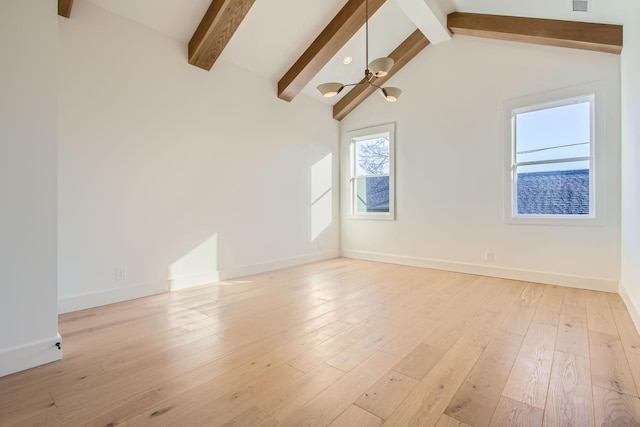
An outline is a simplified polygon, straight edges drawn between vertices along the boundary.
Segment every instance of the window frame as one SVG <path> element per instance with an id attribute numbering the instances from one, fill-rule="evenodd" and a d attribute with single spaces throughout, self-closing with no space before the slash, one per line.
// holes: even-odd
<path id="1" fill-rule="evenodd" d="M 505 145 L 504 218 L 506 224 L 561 225 L 604 225 L 605 200 L 603 179 L 605 175 L 604 148 L 604 92 L 602 82 L 584 85 L 510 100 L 504 103 Z M 523 166 L 529 164 L 549 164 L 556 161 L 524 162 L 516 163 L 515 116 L 519 114 L 574 104 L 588 101 L 590 105 L 590 155 L 588 159 L 580 158 L 565 158 L 564 161 L 589 160 L 589 215 L 517 214 L 517 165 Z"/>
<path id="2" fill-rule="evenodd" d="M 395 122 L 348 131 L 346 132 L 346 136 L 348 144 L 349 168 L 348 184 L 349 190 L 349 213 L 348 218 L 355 219 L 395 220 Z M 376 138 L 385 135 L 389 136 L 389 174 L 361 175 L 356 175 L 356 165 L 355 146 L 357 142 Z M 355 187 L 357 178 L 370 177 L 381 177 L 389 175 L 389 212 L 356 212 L 356 194 Z"/>

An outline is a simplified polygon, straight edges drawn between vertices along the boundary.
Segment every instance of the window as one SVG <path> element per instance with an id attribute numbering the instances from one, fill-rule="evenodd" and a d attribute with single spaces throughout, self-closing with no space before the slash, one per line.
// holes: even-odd
<path id="1" fill-rule="evenodd" d="M 350 174 L 351 214 L 353 218 L 365 218 L 394 219 L 394 123 L 348 132 L 350 155 Z"/>
<path id="2" fill-rule="evenodd" d="M 563 97 L 563 92 L 512 101 L 505 110 L 508 127 L 508 190 L 506 208 L 506 222 L 521 223 L 550 223 L 554 222 L 569 223 L 575 219 L 582 223 L 596 218 L 596 121 L 596 96 L 593 92 L 585 94 L 584 89 L 580 95 Z M 566 94 L 577 92 L 569 90 Z"/>

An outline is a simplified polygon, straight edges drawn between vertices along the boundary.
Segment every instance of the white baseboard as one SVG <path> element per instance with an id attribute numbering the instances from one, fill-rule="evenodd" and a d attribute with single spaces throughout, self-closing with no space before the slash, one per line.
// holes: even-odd
<path id="1" fill-rule="evenodd" d="M 219 272 L 220 280 L 227 280 L 240 277 L 252 275 L 274 270 L 291 267 L 308 263 L 320 261 L 339 257 L 341 253 L 337 250 L 325 252 L 271 261 L 269 262 L 239 267 L 223 270 Z"/>
<path id="2" fill-rule="evenodd" d="M 170 279 L 168 283 L 135 286 L 111 289 L 103 291 L 74 296 L 58 298 L 58 313 L 61 314 L 105 305 L 124 301 L 153 295 L 165 292 L 203 285 L 278 269 L 291 267 L 312 262 L 335 258 L 340 256 L 339 250 L 335 250 L 296 257 L 271 261 L 265 263 L 233 268 L 216 272 L 208 272 L 186 277 Z"/>
<path id="3" fill-rule="evenodd" d="M 169 281 L 170 285 L 169 290 L 174 291 L 207 284 L 214 283 L 220 281 L 220 276 L 218 271 L 212 271 L 208 272 L 200 273 L 186 277 L 174 278 L 170 278 Z"/>
<path id="4" fill-rule="evenodd" d="M 48 339 L 9 349 L 0 352 L 0 377 L 31 368 L 59 360 L 62 358 L 62 350 L 57 348 L 56 343 L 62 343 L 62 339 L 58 333 L 56 336 Z"/>
<path id="5" fill-rule="evenodd" d="M 115 303 L 138 298 L 149 296 L 169 291 L 167 282 L 159 284 L 141 285 L 117 288 L 96 292 L 67 297 L 58 298 L 58 314 L 66 313 L 91 308 Z"/>
<path id="6" fill-rule="evenodd" d="M 620 282 L 619 293 L 626 306 L 631 317 L 639 334 L 640 332 L 640 303 L 627 292 L 625 287 L 623 283 Z"/>
<path id="7" fill-rule="evenodd" d="M 342 257 L 382 262 L 463 273 L 539 283 L 584 289 L 618 293 L 618 281 L 596 278 L 572 276 L 534 271 L 523 270 L 455 262 L 394 255 L 359 251 L 343 250 Z"/>

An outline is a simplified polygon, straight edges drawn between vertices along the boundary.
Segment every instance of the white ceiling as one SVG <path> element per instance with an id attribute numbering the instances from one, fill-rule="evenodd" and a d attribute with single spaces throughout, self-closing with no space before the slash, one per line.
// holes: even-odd
<path id="1" fill-rule="evenodd" d="M 81 0 L 92 3 L 102 8 L 151 28 L 170 37 L 184 42 L 188 42 L 211 3 L 211 0 L 85 0 Z"/>
<path id="2" fill-rule="evenodd" d="M 474 0 L 450 0 L 453 4 L 455 10 L 464 12 L 528 17 L 576 21 L 616 24 L 622 24 L 624 19 L 624 6 L 627 2 L 636 0 L 590 0 L 590 12 L 572 12 L 572 0 L 488 0 L 484 1 Z"/>
<path id="3" fill-rule="evenodd" d="M 274 86 L 291 66 L 343 6 L 347 0 L 256 0 L 254 4 L 222 54 L 221 59 L 250 70 L 273 82 Z M 427 4 L 435 2 L 446 14 L 454 11 L 608 23 L 624 23 L 623 4 L 631 0 L 592 0 L 590 13 L 572 12 L 570 0 L 426 0 Z M 79 0 L 89 2 L 183 42 L 188 43 L 212 0 Z M 320 101 L 333 104 L 337 98 L 323 99 L 314 87 L 321 83 L 335 81 L 346 83 L 356 82 L 362 78 L 365 64 L 365 29 L 361 29 L 338 53 L 304 89 L 303 93 Z M 370 44 L 369 60 L 382 56 L 386 56 L 410 34 L 417 28 L 393 0 L 388 0 L 370 20 Z M 354 56 L 351 65 L 343 65 L 342 60 L 345 55 Z"/>

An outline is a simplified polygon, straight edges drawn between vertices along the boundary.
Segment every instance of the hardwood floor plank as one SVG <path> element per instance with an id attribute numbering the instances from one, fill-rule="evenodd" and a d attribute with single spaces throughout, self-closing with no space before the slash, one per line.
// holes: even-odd
<path id="1" fill-rule="evenodd" d="M 531 320 L 536 323 L 547 324 L 553 326 L 559 326 L 560 318 L 565 289 L 561 287 L 548 285 L 544 289 L 543 294 L 533 319 Z"/>
<path id="2" fill-rule="evenodd" d="M 308 372 L 288 386 L 283 388 L 268 396 L 259 403 L 260 408 L 264 409 L 276 419 L 283 419 L 289 416 L 322 391 L 343 376 L 344 372 L 338 369 L 325 364 L 321 364 L 312 370 Z"/>
<path id="3" fill-rule="evenodd" d="M 199 320 L 181 325 L 181 328 L 189 332 L 198 331 L 204 329 L 212 329 L 220 323 L 208 316 L 205 319 Z"/>
<path id="4" fill-rule="evenodd" d="M 433 329 L 423 340 L 422 343 L 436 348 L 440 348 L 446 350 L 450 349 L 465 333 L 470 328 L 474 325 L 475 317 L 475 311 L 468 311 L 463 314 L 452 316 L 450 320 L 448 319 L 439 322 L 438 327 Z"/>
<path id="5" fill-rule="evenodd" d="M 352 369 L 388 343 L 397 337 L 401 331 L 415 322 L 415 317 L 404 317 L 402 322 L 389 321 L 386 325 L 380 327 L 360 340 L 342 351 L 326 361 L 326 363 L 346 372 Z"/>
<path id="6" fill-rule="evenodd" d="M 0 426 L 212 425 L 291 426 L 317 425 L 458 426 L 500 425 L 538 424 L 542 407 L 544 426 L 582 426 L 598 425 L 637 425 L 638 388 L 640 381 L 640 338 L 619 295 L 359 260 L 337 259 L 288 268 L 59 316 L 59 329 L 64 336 L 64 360 L 0 378 Z M 550 373 L 548 348 L 553 347 L 553 329 L 558 327 Z M 527 332 L 519 350 L 517 335 L 507 331 Z M 550 379 L 545 402 L 545 377 Z"/>
<path id="7" fill-rule="evenodd" d="M 536 307 L 528 307 L 516 306 L 508 313 L 500 327 L 503 330 L 514 333 L 514 334 L 525 335 L 528 329 L 536 310 Z"/>
<path id="8" fill-rule="evenodd" d="M 589 331 L 595 331 L 614 335 L 618 334 L 617 328 L 607 300 L 607 295 L 602 292 L 591 292 L 587 294 L 586 301 L 587 322 Z"/>
<path id="9" fill-rule="evenodd" d="M 584 290 L 575 288 L 567 288 L 565 292 L 563 303 L 564 304 L 572 305 L 582 307 L 586 307 L 586 297 L 589 291 Z"/>
<path id="10" fill-rule="evenodd" d="M 577 427 L 594 425 L 594 418 L 589 361 L 587 358 L 570 353 L 555 352 L 551 377 L 543 421 L 543 426 L 566 426 Z"/>
<path id="11" fill-rule="evenodd" d="M 382 420 L 374 415 L 354 405 L 352 405 L 330 424 L 329 427 L 380 427 L 382 424 Z"/>
<path id="12" fill-rule="evenodd" d="M 407 354 L 423 342 L 426 337 L 434 333 L 437 328 L 443 327 L 442 323 L 429 318 L 425 318 L 417 321 L 415 325 L 413 325 L 400 333 L 396 338 L 384 346 L 382 350 L 388 353 L 397 355 L 402 354 Z"/>
<path id="13" fill-rule="evenodd" d="M 288 384 L 303 374 L 287 365 L 281 365 L 266 370 L 264 374 L 217 399 L 211 392 L 217 385 L 207 383 L 205 388 L 193 389 L 169 401 L 163 402 L 159 405 L 142 413 L 135 417 L 125 419 L 126 425 L 137 426 L 173 426 L 180 425 L 187 418 L 192 425 L 205 425 L 209 426 L 225 424 L 240 416 L 256 404 L 261 396 Z"/>
<path id="14" fill-rule="evenodd" d="M 479 343 L 484 347 L 488 346 L 489 344 L 494 338 L 507 313 L 506 310 L 501 313 L 497 313 L 489 311 L 484 311 L 475 317 L 472 326 L 462 335 Z"/>
<path id="15" fill-rule="evenodd" d="M 547 286 L 536 283 L 529 282 L 523 291 L 520 296 L 520 300 L 519 305 L 525 307 L 537 307 L 539 303 L 543 297 L 545 288 Z"/>
<path id="16" fill-rule="evenodd" d="M 71 388 L 66 389 L 54 388 L 52 392 L 57 405 L 66 411 L 60 415 L 72 417 L 69 421 L 84 418 L 83 413 L 89 413 L 88 408 L 98 403 L 104 407 L 121 400 L 123 394 L 135 395 L 149 389 L 155 384 L 169 380 L 177 373 L 184 373 L 195 367 L 203 364 L 216 357 L 208 351 L 203 351 L 191 354 L 183 354 L 183 358 L 168 359 L 162 355 L 147 361 L 147 366 L 134 365 L 127 368 L 80 380 L 73 384 Z M 157 364 L 164 365 L 167 370 L 163 372 L 155 372 Z M 111 386 L 105 390 L 99 386 L 104 382 Z"/>
<path id="17" fill-rule="evenodd" d="M 459 308 L 460 301 L 459 297 L 464 294 L 468 296 L 477 292 L 478 289 L 483 289 L 482 285 L 476 289 L 473 284 L 479 280 L 479 278 L 474 276 L 466 276 L 452 282 L 449 288 L 449 292 L 450 300 L 445 301 L 436 308 L 430 311 L 427 316 L 431 319 L 438 321 L 450 316 L 451 312 Z"/>
<path id="18" fill-rule="evenodd" d="M 153 359 L 162 354 L 168 359 L 179 357 L 186 352 L 190 353 L 208 350 L 220 349 L 220 354 L 228 347 L 225 343 L 224 339 L 205 329 L 200 329 L 189 334 L 183 332 L 182 337 L 176 339 L 172 342 L 153 342 L 143 346 L 138 341 L 138 345 L 132 343 L 130 347 L 121 350 L 122 351 L 104 358 L 100 362 L 100 366 L 105 372 L 109 372 L 139 363 L 144 364 L 145 360 Z"/>
<path id="19" fill-rule="evenodd" d="M 384 319 L 372 317 L 354 326 L 353 326 L 335 337 L 328 339 L 291 359 L 287 362 L 289 365 L 304 372 L 308 372 L 312 369 L 328 360 L 356 343 L 370 334 L 385 323 Z"/>
<path id="20" fill-rule="evenodd" d="M 164 385 L 150 391 L 146 391 L 138 394 L 130 396 L 125 400 L 121 400 L 104 408 L 97 409 L 98 414 L 82 414 L 83 418 L 73 417 L 68 417 L 63 420 L 58 419 L 53 422 L 49 421 L 44 423 L 46 425 L 72 425 L 80 423 L 81 418 L 87 425 L 94 426 L 115 426 L 124 425 L 124 420 L 129 418 L 142 412 L 148 408 L 157 405 L 191 389 L 194 385 L 190 380 L 190 376 L 187 374 L 181 377 L 184 381 L 178 386 L 170 387 Z"/>
<path id="21" fill-rule="evenodd" d="M 277 333 L 282 327 L 293 326 L 302 321 L 307 321 L 319 317 L 333 317 L 334 320 L 339 318 L 342 322 L 356 324 L 371 316 L 378 310 L 384 308 L 383 304 L 373 302 L 379 297 L 374 296 L 363 296 L 360 300 L 348 303 L 332 301 L 328 302 L 318 299 L 312 299 L 309 304 L 301 305 L 292 309 L 295 303 L 282 306 L 264 316 L 251 316 L 248 320 L 246 316 L 242 316 L 232 322 L 227 322 L 233 324 L 217 334 L 230 341 L 240 344 L 254 341 L 266 335 Z M 249 306 L 238 312 L 240 314 L 247 311 L 255 311 L 255 307 Z M 264 299 L 259 303 L 264 304 Z"/>
<path id="22" fill-rule="evenodd" d="M 562 313 L 560 319 L 560 323 L 556 343 L 556 351 L 567 353 L 573 353 L 588 358 L 589 356 L 589 346 L 588 335 L 586 325 L 586 311 L 584 307 L 577 305 L 563 303 Z"/>
<path id="23" fill-rule="evenodd" d="M 587 321 L 586 308 L 583 306 L 576 305 L 565 303 L 563 302 L 561 313 L 560 322 L 562 324 L 569 323 L 571 326 L 576 327 L 587 328 Z"/>
<path id="24" fill-rule="evenodd" d="M 593 386 L 593 397 L 595 417 L 595 425 L 600 426 L 640 426 L 640 399 L 596 386 Z"/>
<path id="25" fill-rule="evenodd" d="M 399 361 L 398 357 L 382 352 L 377 352 L 359 366 L 347 373 L 304 405 L 300 410 L 281 420 L 281 426 L 301 427 L 306 426 L 326 426 L 335 419 L 345 410 L 364 392 Z"/>
<path id="26" fill-rule="evenodd" d="M 493 282 L 487 282 L 487 288 L 477 287 L 474 281 L 474 288 L 465 297 L 464 301 L 449 310 L 447 314 L 441 320 L 437 327 L 426 336 L 422 343 L 446 350 L 451 348 L 457 341 L 461 337 L 466 334 L 468 330 L 477 326 L 477 317 L 486 311 L 486 306 L 500 294 L 500 287 Z M 484 279 L 477 279 L 481 281 Z"/>
<path id="27" fill-rule="evenodd" d="M 255 405 L 236 417 L 222 425 L 222 427 L 244 427 L 248 426 L 255 427 L 272 427 L 277 425 L 278 421 L 265 412 L 260 410 Z"/>
<path id="28" fill-rule="evenodd" d="M 240 353 L 235 356 L 232 352 L 228 358 L 221 358 L 219 364 L 206 364 L 162 383 L 147 394 L 143 394 L 136 399 L 129 399 L 117 402 L 104 410 L 95 420 L 105 421 L 103 425 L 111 423 L 116 424 L 123 422 L 145 424 L 148 416 L 152 420 L 151 414 L 165 414 L 168 407 L 181 409 L 185 405 L 189 406 L 190 402 L 184 403 L 185 399 L 192 397 L 195 402 L 206 402 L 222 398 L 226 395 L 242 387 L 251 381 L 257 381 L 266 374 L 273 371 L 280 372 L 284 369 L 292 375 L 303 375 L 292 367 L 279 368 L 283 363 L 272 357 L 278 356 L 269 353 L 264 356 L 256 358 Z M 159 421 L 166 418 L 172 419 L 172 415 L 162 417 Z M 241 360 L 246 362 L 234 368 Z M 205 400 L 200 396 L 206 396 Z"/>
<path id="29" fill-rule="evenodd" d="M 417 385 L 419 381 L 392 370 L 387 373 L 383 376 L 372 386 L 355 401 L 355 405 L 378 417 L 383 420 L 387 419 L 395 409 Z"/>
<path id="30" fill-rule="evenodd" d="M 436 427 L 471 427 L 469 425 L 450 417 L 445 414 L 443 414 L 436 425 Z"/>
<path id="31" fill-rule="evenodd" d="M 633 396 L 638 397 L 638 393 L 631 372 L 620 338 L 616 335 L 597 332 L 589 330 L 589 334 L 592 380 L 593 385 Z"/>
<path id="32" fill-rule="evenodd" d="M 311 349 L 295 357 L 287 362 L 291 366 L 303 372 L 309 372 L 321 365 L 327 360 L 340 351 L 348 346 L 348 343 L 340 343 L 336 342 L 334 349 L 327 348 L 326 345 L 316 348 Z"/>
<path id="33" fill-rule="evenodd" d="M 536 311 L 538 303 L 542 298 L 544 290 L 544 286 L 532 283 L 528 283 L 520 295 L 514 307 L 508 313 L 500 327 L 506 331 L 521 335 L 525 335 Z"/>
<path id="34" fill-rule="evenodd" d="M 619 295 L 612 294 L 608 294 L 608 300 L 619 334 L 631 371 L 638 392 L 640 392 L 640 334 L 636 329 L 631 317 Z"/>
<path id="35" fill-rule="evenodd" d="M 501 397 L 490 423 L 490 427 L 501 427 L 505 426 L 514 427 L 538 427 L 542 426 L 543 418 L 543 410 L 538 408 L 533 407 L 520 402 L 509 399 L 510 398 Z"/>
<path id="36" fill-rule="evenodd" d="M 484 346 L 480 343 L 466 337 L 462 337 L 452 346 L 438 363 L 393 412 L 383 425 L 388 426 L 405 426 L 410 425 L 433 426 L 437 423 L 448 404 L 484 350 Z"/>
<path id="37" fill-rule="evenodd" d="M 231 352 L 211 363 L 203 365 L 184 374 L 173 378 L 153 388 L 151 392 L 139 396 L 135 398 L 117 402 L 104 410 L 96 419 L 95 425 L 120 424 L 124 415 L 133 416 L 146 411 L 150 413 L 161 410 L 170 401 L 174 401 L 177 397 L 194 390 L 211 399 L 220 398 L 234 389 L 261 375 L 265 370 L 283 363 L 291 349 L 305 342 L 310 342 L 314 339 L 321 339 L 329 331 L 339 332 L 341 328 L 339 321 L 337 325 L 331 324 L 302 338 L 287 343 L 270 351 L 261 343 Z M 266 352 L 261 356 L 255 356 L 263 351 Z M 277 341 L 273 341 L 271 345 L 276 345 Z"/>
<path id="38" fill-rule="evenodd" d="M 446 415 L 477 427 L 488 426 L 494 411 L 500 399 L 500 396 L 523 341 L 523 336 L 500 330 L 480 358 L 445 410 Z"/>
<path id="39" fill-rule="evenodd" d="M 55 403 L 50 393 L 42 390 L 35 390 L 27 395 L 26 401 L 17 402 L 12 400 L 0 400 L 0 424 L 12 425 L 35 415 L 44 415 L 51 412 L 55 407 Z"/>
<path id="40" fill-rule="evenodd" d="M 532 323 L 526 336 L 503 391 L 501 395 L 536 408 L 544 409 L 553 359 L 557 330 L 554 326 Z"/>
<path id="41" fill-rule="evenodd" d="M 490 280 L 486 278 L 479 279 L 479 283 L 483 283 L 490 284 L 497 287 L 499 291 L 495 297 L 487 304 L 482 308 L 486 311 L 497 313 L 506 314 L 511 307 L 518 305 L 520 301 L 520 297 L 527 286 L 526 282 L 513 281 L 505 279 L 496 279 Z"/>
<path id="42" fill-rule="evenodd" d="M 446 350 L 435 347 L 425 344 L 420 344 L 396 366 L 395 365 L 394 370 L 405 375 L 413 378 L 419 380 L 423 379 L 428 373 L 442 358 L 446 352 Z"/>
<path id="43" fill-rule="evenodd" d="M 129 407 L 129 402 L 121 397 L 124 391 L 130 396 L 135 396 L 142 392 L 143 396 L 136 400 L 141 403 L 147 402 L 144 391 L 150 389 L 151 401 L 160 407 L 150 412 L 161 409 L 163 404 L 156 401 L 155 389 L 161 390 L 168 400 L 188 390 L 197 388 L 216 378 L 217 387 L 215 392 L 224 394 L 225 390 L 222 385 L 226 384 L 230 387 L 237 387 L 257 376 L 269 365 L 282 362 L 297 350 L 316 341 L 326 339 L 327 331 L 331 334 L 341 330 L 343 324 L 335 322 L 301 336 L 306 329 L 304 325 L 284 332 L 279 337 L 267 337 L 261 341 L 232 350 L 217 358 L 209 352 L 203 351 L 192 354 L 187 354 L 168 363 L 162 362 L 165 369 L 159 372 L 155 364 L 133 367 L 105 374 L 104 378 L 96 377 L 94 381 L 87 383 L 79 382 L 74 389 L 66 390 L 64 396 L 70 399 L 58 401 L 58 406 L 65 409 L 56 414 L 56 423 L 69 423 L 86 418 L 88 414 L 96 417 L 96 413 L 122 416 L 122 408 Z M 110 386 L 105 390 L 95 383 L 102 380 Z M 79 386 L 83 393 L 73 398 Z M 142 406 L 140 410 L 146 410 L 150 406 Z M 40 420 L 32 420 L 36 425 Z"/>

